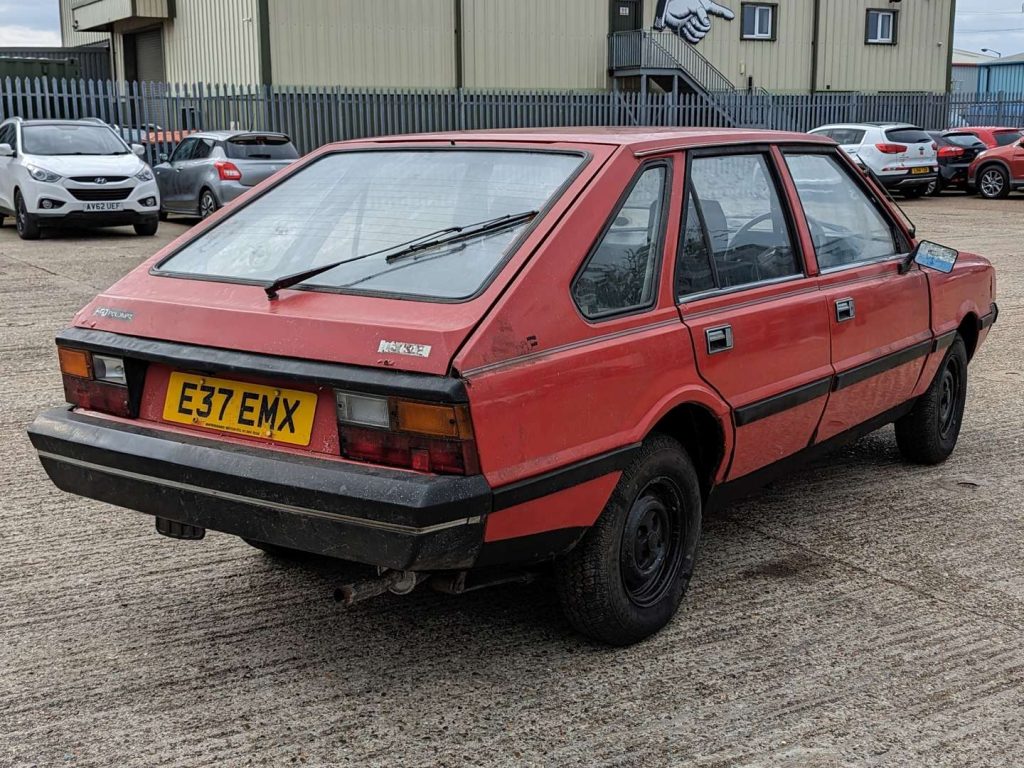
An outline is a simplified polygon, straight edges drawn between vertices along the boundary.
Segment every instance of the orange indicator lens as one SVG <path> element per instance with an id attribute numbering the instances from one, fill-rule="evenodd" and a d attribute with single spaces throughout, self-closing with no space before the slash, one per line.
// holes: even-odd
<path id="1" fill-rule="evenodd" d="M 60 347 L 58 353 L 60 368 L 63 374 L 85 379 L 91 378 L 91 363 L 89 353 L 85 351 Z"/>

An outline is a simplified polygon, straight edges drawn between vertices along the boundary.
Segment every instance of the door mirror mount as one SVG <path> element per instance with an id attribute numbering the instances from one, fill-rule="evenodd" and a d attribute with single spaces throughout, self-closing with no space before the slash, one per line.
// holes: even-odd
<path id="1" fill-rule="evenodd" d="M 946 274 L 952 272 L 959 256 L 959 251 L 930 241 L 920 241 L 901 265 L 899 272 L 906 275 L 913 263 L 914 264 Z"/>
<path id="2" fill-rule="evenodd" d="M 133 143 L 131 146 L 132 151 L 136 156 L 143 157 L 146 152 L 145 148 L 142 144 Z"/>
<path id="3" fill-rule="evenodd" d="M 11 157 L 15 156 L 15 152 L 11 145 L 7 143 L 2 143 L 0 146 L 0 157 Z"/>
<path id="4" fill-rule="evenodd" d="M 157 155 L 157 159 L 159 163 L 167 163 L 169 160 L 169 156 L 166 152 L 162 152 Z"/>

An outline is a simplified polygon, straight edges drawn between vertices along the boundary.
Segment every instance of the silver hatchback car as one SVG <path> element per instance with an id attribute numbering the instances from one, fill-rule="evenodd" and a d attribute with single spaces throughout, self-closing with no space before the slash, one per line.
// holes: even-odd
<path id="1" fill-rule="evenodd" d="M 244 131 L 211 131 L 192 134 L 182 140 L 169 158 L 162 154 L 154 169 L 161 196 L 161 219 L 170 213 L 198 216 L 204 219 L 251 188 L 298 159 L 299 155 L 287 134 Z"/>

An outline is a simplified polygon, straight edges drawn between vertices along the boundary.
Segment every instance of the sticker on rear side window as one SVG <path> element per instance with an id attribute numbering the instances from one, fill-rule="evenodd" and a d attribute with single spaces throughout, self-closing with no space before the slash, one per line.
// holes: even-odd
<path id="1" fill-rule="evenodd" d="M 379 346 L 378 353 L 386 353 L 426 358 L 430 356 L 432 348 L 430 345 L 425 345 L 393 341 L 381 340 Z"/>

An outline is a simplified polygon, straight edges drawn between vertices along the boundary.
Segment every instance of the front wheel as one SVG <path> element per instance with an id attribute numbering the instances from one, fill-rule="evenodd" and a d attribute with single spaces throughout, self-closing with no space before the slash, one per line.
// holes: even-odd
<path id="1" fill-rule="evenodd" d="M 918 401 L 911 412 L 897 421 L 895 427 L 897 444 L 902 455 L 908 461 L 916 464 L 933 465 L 940 464 L 950 456 L 955 448 L 961 428 L 967 393 L 967 371 L 968 361 L 965 344 L 959 333 L 948 351 L 929 389 Z"/>
<path id="2" fill-rule="evenodd" d="M 664 627 L 675 614 L 692 575 L 701 527 L 701 496 L 697 476 L 689 456 L 675 439 L 658 434 L 646 440 L 637 458 L 623 473 L 601 516 L 577 547 L 556 563 L 556 581 L 560 602 L 572 627 L 590 638 L 611 645 L 626 646 L 646 638 Z"/>
<path id="3" fill-rule="evenodd" d="M 1005 198 L 1009 195 L 1010 189 L 1009 178 L 1007 174 L 1000 166 L 991 165 L 982 169 L 977 182 L 978 191 L 985 199 L 998 199 Z"/>
<path id="4" fill-rule="evenodd" d="M 137 235 L 142 236 L 156 236 L 160 222 L 156 219 L 152 220 L 146 221 L 134 224 L 134 229 Z"/>
<path id="5" fill-rule="evenodd" d="M 41 233 L 37 218 L 28 212 L 24 200 L 19 191 L 16 195 L 16 228 L 19 235 L 23 240 L 34 240 L 39 239 Z"/>

